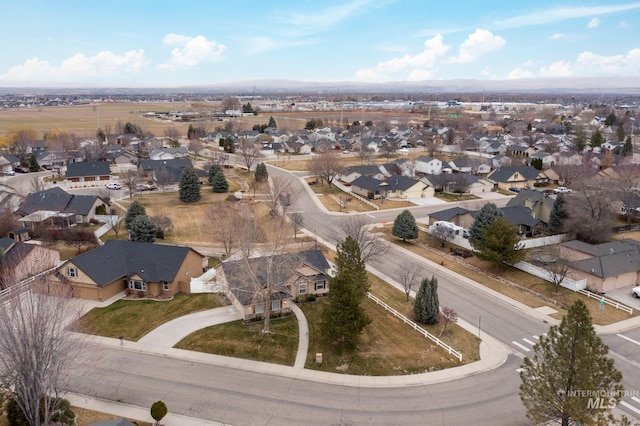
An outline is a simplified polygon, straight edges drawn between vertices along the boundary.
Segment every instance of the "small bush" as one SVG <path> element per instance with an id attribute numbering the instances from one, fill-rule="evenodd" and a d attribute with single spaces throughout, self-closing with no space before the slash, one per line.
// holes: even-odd
<path id="1" fill-rule="evenodd" d="M 239 200 L 235 195 L 231 194 L 226 197 L 226 201 L 234 202 L 238 202 Z"/>

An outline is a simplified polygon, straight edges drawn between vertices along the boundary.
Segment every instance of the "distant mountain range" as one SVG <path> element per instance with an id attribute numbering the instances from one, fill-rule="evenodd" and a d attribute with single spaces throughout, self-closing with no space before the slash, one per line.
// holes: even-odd
<path id="1" fill-rule="evenodd" d="M 331 95 L 353 93 L 410 93 L 415 94 L 426 93 L 505 93 L 536 93 L 617 94 L 640 95 L 640 76 L 612 78 L 608 77 L 596 78 L 579 77 L 565 78 L 543 78 L 500 80 L 482 80 L 466 79 L 436 80 L 409 82 L 366 83 L 358 82 L 318 82 L 280 79 L 236 81 L 198 85 L 152 88 L 118 87 L 12 87 L 0 88 L 0 94 L 34 93 L 45 94 L 51 93 L 60 94 L 70 93 L 79 94 L 110 94 L 191 93 L 214 93 L 244 95 L 287 94 L 298 94 L 302 93 Z"/>

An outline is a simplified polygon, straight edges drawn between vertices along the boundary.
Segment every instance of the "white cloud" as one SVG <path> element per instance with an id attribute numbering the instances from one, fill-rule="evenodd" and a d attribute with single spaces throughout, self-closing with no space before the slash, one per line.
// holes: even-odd
<path id="1" fill-rule="evenodd" d="M 78 53 L 66 59 L 59 65 L 54 65 L 47 61 L 36 58 L 27 59 L 23 65 L 15 66 L 9 69 L 6 74 L 0 75 L 0 81 L 17 82 L 31 82 L 62 81 L 69 82 L 98 76 L 117 75 L 125 73 L 136 73 L 142 71 L 146 66 L 148 62 L 144 54 L 144 49 L 127 51 L 122 55 L 118 55 L 110 51 L 102 51 L 93 56 L 87 56 L 82 53 Z"/>
<path id="2" fill-rule="evenodd" d="M 444 44 L 442 39 L 442 35 L 438 34 L 424 42 L 424 50 L 416 55 L 406 55 L 378 63 L 375 67 L 367 69 L 363 69 L 356 71 L 355 80 L 360 81 L 373 82 L 388 81 L 393 79 L 406 80 L 404 79 L 421 80 L 431 78 L 437 70 L 437 63 L 439 59 L 447 53 L 450 47 Z M 400 72 L 408 70 L 408 74 L 404 77 L 398 75 Z"/>
<path id="3" fill-rule="evenodd" d="M 495 28 L 516 28 L 524 26 L 545 24 L 555 22 L 571 19 L 591 17 L 598 15 L 602 15 L 640 9 L 640 2 L 630 3 L 617 5 L 573 7 L 561 7 L 553 9 L 543 9 L 526 14 L 515 16 L 495 22 Z"/>
<path id="4" fill-rule="evenodd" d="M 311 42 L 307 40 L 300 39 L 293 41 L 277 41 L 273 39 L 268 37 L 261 36 L 259 37 L 253 37 L 247 40 L 247 51 L 250 55 L 253 54 L 269 51 L 285 48 L 306 45 L 307 45 Z"/>
<path id="5" fill-rule="evenodd" d="M 523 63 L 524 68 L 525 67 L 531 67 L 535 65 L 535 62 L 532 60 L 528 60 Z"/>
<path id="6" fill-rule="evenodd" d="M 552 40 L 556 40 L 561 39 L 565 37 L 565 35 L 561 33 L 556 33 L 548 37 Z"/>
<path id="7" fill-rule="evenodd" d="M 163 43 L 169 45 L 175 45 L 180 46 L 172 49 L 169 63 L 158 65 L 162 69 L 171 69 L 185 67 L 194 67 L 205 61 L 214 62 L 220 60 L 222 53 L 226 50 L 226 46 L 220 44 L 213 40 L 208 40 L 203 36 L 199 35 L 195 37 L 175 34 L 167 34 L 163 39 Z"/>
<path id="8" fill-rule="evenodd" d="M 625 54 L 619 54 L 607 56 L 599 55 L 589 51 L 586 51 L 579 54 L 575 61 L 558 61 L 546 66 L 540 68 L 539 73 L 541 77 L 558 77 L 579 76 L 588 77 L 619 76 L 636 75 L 640 74 L 640 47 L 629 51 Z"/>
<path id="9" fill-rule="evenodd" d="M 597 28 L 600 24 L 600 22 L 599 18 L 595 17 L 589 21 L 587 25 L 588 28 L 591 29 Z"/>
<path id="10" fill-rule="evenodd" d="M 499 36 L 494 35 L 490 31 L 482 29 L 476 29 L 474 33 L 470 34 L 464 42 L 460 46 L 457 56 L 450 58 L 450 62 L 459 63 L 467 63 L 472 62 L 481 56 L 485 54 L 503 47 L 506 43 L 505 39 Z"/>
<path id="11" fill-rule="evenodd" d="M 509 79 L 513 79 L 530 78 L 534 76 L 532 72 L 519 68 L 517 68 L 508 73 L 508 74 L 506 78 Z"/>

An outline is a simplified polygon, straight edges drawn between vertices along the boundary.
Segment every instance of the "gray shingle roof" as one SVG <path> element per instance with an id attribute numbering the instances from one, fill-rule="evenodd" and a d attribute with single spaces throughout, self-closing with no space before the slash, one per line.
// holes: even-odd
<path id="1" fill-rule="evenodd" d="M 429 217 L 440 220 L 449 221 L 455 217 L 459 215 L 463 215 L 469 213 L 474 214 L 476 213 L 461 207 L 455 207 L 431 213 Z"/>
<path id="2" fill-rule="evenodd" d="M 541 222 L 540 220 L 532 217 L 531 214 L 531 210 L 522 206 L 513 206 L 511 207 L 504 207 L 499 209 L 503 214 L 506 220 L 513 225 L 525 225 L 530 227 L 534 227 Z"/>
<path id="3" fill-rule="evenodd" d="M 94 161 L 92 162 L 81 162 L 71 163 L 67 165 L 66 177 L 70 178 L 92 176 L 107 176 L 111 174 L 109 162 L 105 161 Z"/>
<path id="4" fill-rule="evenodd" d="M 188 253 L 191 249 L 189 247 L 169 245 L 116 240 L 109 240 L 102 246 L 75 257 L 71 261 L 101 287 L 121 278 L 125 278 L 135 274 L 140 275 L 144 280 L 149 282 L 174 281 L 178 272 Z"/>
<path id="5" fill-rule="evenodd" d="M 84 215 L 88 215 L 99 197 L 91 195 L 76 195 L 70 194 L 58 187 L 54 187 L 47 190 L 27 195 L 19 207 L 19 211 L 26 215 L 39 211 L 54 211 Z"/>
<path id="6" fill-rule="evenodd" d="M 362 175 L 352 181 L 352 186 L 356 186 L 364 189 L 369 191 L 373 191 L 373 192 L 377 191 L 382 181 L 365 175 Z"/>
<path id="7" fill-rule="evenodd" d="M 267 283 L 267 261 L 272 260 L 276 266 L 271 268 L 269 280 L 271 280 L 272 288 L 276 290 L 271 295 L 271 300 L 279 300 L 292 297 L 282 286 L 293 276 L 293 270 L 303 263 L 314 268 L 321 274 L 326 273 L 330 266 L 321 250 L 308 250 L 302 252 L 260 257 L 244 260 L 222 262 L 221 266 L 230 289 L 236 299 L 244 306 L 254 304 L 255 289 L 251 279 L 255 278 L 260 283 Z M 247 260 L 252 264 L 251 269 L 254 275 L 250 275 L 246 264 Z"/>
<path id="8" fill-rule="evenodd" d="M 541 172 L 533 167 L 529 166 L 511 166 L 507 167 L 502 167 L 494 171 L 488 178 L 496 182 L 507 182 L 516 172 L 525 180 L 535 180 Z"/>
<path id="9" fill-rule="evenodd" d="M 383 186 L 384 190 L 398 190 L 405 191 L 409 189 L 421 181 L 406 176 L 400 175 L 393 175 L 384 180 Z"/>

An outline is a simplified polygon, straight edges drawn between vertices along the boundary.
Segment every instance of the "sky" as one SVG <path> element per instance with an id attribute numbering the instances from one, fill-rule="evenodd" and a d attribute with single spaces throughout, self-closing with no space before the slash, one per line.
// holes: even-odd
<path id="1" fill-rule="evenodd" d="M 50 86 L 62 87 L 175 87 L 273 79 L 319 82 L 379 82 L 465 79 L 496 80 L 556 77 L 593 77 L 615 79 L 640 75 L 640 2 L 609 0 L 556 1 L 542 0 L 533 1 L 351 0 L 245 0 L 241 1 L 169 0 L 9 0 L 3 5 L 0 29 L 0 87 Z"/>

